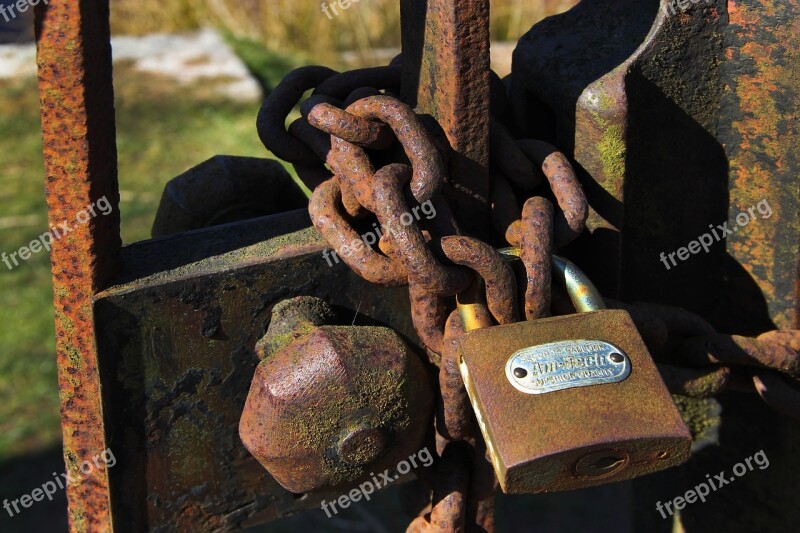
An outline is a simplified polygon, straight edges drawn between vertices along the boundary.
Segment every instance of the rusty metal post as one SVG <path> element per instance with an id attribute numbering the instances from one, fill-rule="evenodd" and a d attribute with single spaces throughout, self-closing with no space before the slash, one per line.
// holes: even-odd
<path id="1" fill-rule="evenodd" d="M 74 531 L 107 531 L 112 529 L 107 470 L 95 469 L 88 478 L 78 471 L 82 463 L 107 448 L 98 370 L 98 360 L 91 301 L 113 272 L 120 246 L 117 169 L 108 0 L 51 0 L 36 9 L 39 82 L 49 225 L 54 228 L 66 222 L 72 231 L 53 242 L 51 257 L 53 275 L 56 339 L 64 453 L 67 473 L 79 481 L 67 487 L 70 529 Z M 75 215 L 105 196 L 114 209 L 112 214 L 81 224 L 75 222 Z"/>
<path id="2" fill-rule="evenodd" d="M 481 237 L 490 226 L 488 218 L 489 176 L 489 79 L 490 66 L 489 43 L 489 0 L 402 0 L 401 5 L 403 61 L 403 99 L 420 113 L 428 114 L 439 122 L 455 153 L 449 169 L 455 207 L 463 215 L 465 228 Z"/>
<path id="3" fill-rule="evenodd" d="M 449 186 L 445 192 L 460 217 L 463 229 L 480 238 L 487 240 L 490 226 L 489 211 L 490 184 L 489 177 L 490 72 L 489 0 L 401 0 L 401 13 L 403 62 L 402 98 L 419 113 L 430 116 L 438 122 L 452 149 L 448 172 Z M 486 531 L 494 531 L 494 477 L 477 475 L 471 481 L 470 495 L 473 500 L 469 506 L 467 521 Z M 491 470 L 481 453 L 474 451 L 477 471 Z"/>

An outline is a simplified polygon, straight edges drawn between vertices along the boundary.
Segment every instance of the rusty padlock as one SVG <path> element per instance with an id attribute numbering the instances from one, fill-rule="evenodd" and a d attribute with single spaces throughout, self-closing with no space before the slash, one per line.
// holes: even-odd
<path id="1" fill-rule="evenodd" d="M 324 301 L 311 297 L 299 297 L 276 304 L 266 336 L 258 344 L 257 351 L 262 359 L 256 370 L 239 426 L 240 437 L 248 450 L 284 488 L 294 493 L 302 493 L 348 487 L 375 472 L 393 468 L 401 461 L 419 450 L 427 433 L 432 426 L 433 394 L 431 379 L 421 362 L 396 332 L 386 327 L 328 326 L 334 313 Z"/>
<path id="2" fill-rule="evenodd" d="M 586 276 L 573 264 L 560 258 L 553 258 L 555 270 L 565 277 L 568 291 L 579 314 L 555 317 L 470 331 L 461 338 L 460 369 L 492 462 L 503 491 L 510 494 L 569 490 L 630 479 L 681 464 L 689 458 L 691 437 L 657 369 L 628 313 L 621 310 L 606 310 L 602 298 Z M 465 329 L 469 329 L 470 309 L 462 305 Z"/>

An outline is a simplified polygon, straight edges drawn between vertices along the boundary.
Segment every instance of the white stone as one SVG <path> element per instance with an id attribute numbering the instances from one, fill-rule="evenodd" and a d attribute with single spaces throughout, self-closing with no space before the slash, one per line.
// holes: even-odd
<path id="1" fill-rule="evenodd" d="M 135 70 L 169 77 L 184 85 L 189 85 L 200 82 L 212 82 L 216 92 L 234 100 L 257 101 L 263 97 L 261 88 L 244 64 L 216 31 L 208 29 L 188 34 L 154 34 L 141 37 L 120 36 L 112 38 L 112 56 L 115 63 L 120 61 L 131 62 Z M 35 45 L 1 45 L 0 50 L 0 79 L 36 75 Z"/>

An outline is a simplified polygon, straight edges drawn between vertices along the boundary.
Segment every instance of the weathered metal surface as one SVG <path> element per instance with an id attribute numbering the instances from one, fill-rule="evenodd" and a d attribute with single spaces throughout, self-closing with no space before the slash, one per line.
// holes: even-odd
<path id="1" fill-rule="evenodd" d="M 322 82 L 338 73 L 328 68 L 319 66 L 308 66 L 293 71 L 273 90 L 264 102 L 258 117 L 257 124 L 258 132 L 263 144 L 274 154 L 281 159 L 292 163 L 310 165 L 317 164 L 321 161 L 312 150 L 299 140 L 287 133 L 285 121 L 291 111 L 307 90 L 314 89 Z"/>
<path id="2" fill-rule="evenodd" d="M 94 308 L 99 332 L 98 345 L 103 361 L 101 372 L 107 419 L 108 444 L 114 451 L 119 463 L 109 471 L 111 502 L 117 530 L 220 531 L 262 523 L 318 504 L 325 495 L 303 496 L 285 492 L 245 449 L 238 436 L 239 420 L 258 359 L 254 349 L 270 319 L 271 309 L 277 302 L 298 295 L 315 295 L 348 312 L 347 323 L 390 326 L 415 346 L 419 342 L 410 323 L 406 288 L 388 289 L 374 286 L 358 277 L 343 263 L 328 265 L 322 254 L 327 247 L 310 225 L 306 211 L 295 212 L 198 231 L 133 245 L 122 250 L 124 268 L 111 287 L 98 295 Z"/>
<path id="3" fill-rule="evenodd" d="M 388 233 L 391 228 L 392 258 L 402 265 L 416 284 L 437 295 L 452 296 L 464 290 L 470 284 L 470 276 L 468 271 L 459 267 L 445 266 L 441 264 L 426 245 L 424 237 L 419 227 L 414 224 L 407 224 L 402 220 L 407 216 L 413 218 L 402 191 L 412 178 L 412 169 L 406 165 L 392 164 L 378 170 L 373 177 L 373 199 L 378 219 Z"/>
<path id="4" fill-rule="evenodd" d="M 347 112 L 336 106 L 326 102 L 320 102 L 310 107 L 307 116 L 310 125 L 330 135 L 334 135 L 346 141 L 362 147 L 374 149 L 387 149 L 393 140 L 392 132 L 386 125 L 374 120 L 364 119 Z"/>
<path id="5" fill-rule="evenodd" d="M 250 452 L 284 488 L 294 493 L 340 490 L 345 492 L 380 471 L 393 468 L 401 461 L 417 452 L 429 431 L 433 404 L 433 383 L 417 355 L 412 353 L 400 336 L 389 328 L 324 325 L 316 326 L 303 319 L 290 328 L 273 318 L 264 340 L 274 345 L 283 337 L 285 345 L 262 359 L 256 370 L 240 422 L 239 431 L 242 441 Z M 279 304 L 309 307 L 307 303 L 294 299 Z M 282 308 L 277 320 L 294 320 Z M 325 303 L 317 299 L 321 308 Z"/>
<path id="6" fill-rule="evenodd" d="M 447 318 L 447 309 L 443 297 L 431 293 L 413 281 L 409 281 L 409 295 L 411 306 L 412 319 L 415 329 L 425 345 L 435 354 L 441 354 L 443 349 L 444 325 Z"/>
<path id="7" fill-rule="evenodd" d="M 475 431 L 471 407 L 458 366 L 458 357 L 459 339 L 463 332 L 460 318 L 457 311 L 453 311 L 447 319 L 445 328 L 441 363 L 439 377 L 439 382 L 442 399 L 438 406 L 437 421 L 437 429 L 442 436 L 451 441 L 463 440 L 474 435 Z"/>
<path id="8" fill-rule="evenodd" d="M 720 363 L 777 370 L 796 380 L 800 378 L 800 351 L 779 343 L 764 341 L 736 335 L 709 335 L 690 339 L 683 343 L 678 349 L 680 356 L 690 363 L 697 366 Z"/>
<path id="9" fill-rule="evenodd" d="M 589 220 L 591 235 L 582 237 L 572 253 L 591 273 L 605 294 L 632 300 L 648 300 L 682 306 L 705 317 L 719 330 L 751 336 L 777 327 L 797 328 L 799 242 L 797 128 L 798 76 L 797 1 L 747 0 L 683 3 L 633 0 L 608 3 L 598 0 L 584 0 L 571 11 L 536 25 L 515 52 L 513 82 L 515 102 L 518 131 L 553 141 L 577 160 L 579 174 L 594 211 Z M 799 519 L 794 495 L 800 487 L 794 473 L 798 467 L 798 430 L 782 416 L 766 410 L 755 395 L 722 395 L 723 423 L 715 442 L 678 472 L 636 482 L 637 506 L 643 509 L 683 491 L 686 477 L 702 478 L 706 473 L 724 469 L 762 447 L 782 469 L 771 469 L 739 481 L 702 506 L 684 509 L 679 526 L 690 532 L 721 527 L 729 531 L 788 528 Z M 674 252 L 765 199 L 771 208 L 771 218 L 757 218 L 705 252 L 668 269 L 659 263 L 659 254 Z M 673 523 L 644 510 L 633 519 L 637 530 L 671 531 Z M 705 427 L 715 423 L 707 414 L 707 402 L 680 402 L 692 423 Z M 720 374 L 701 377 L 679 376 L 689 393 L 718 385 Z M 660 326 L 648 312 L 633 311 L 656 328 L 649 331 L 649 343 L 667 352 Z M 747 514 L 727 512 L 744 501 L 751 502 Z"/>
<path id="10" fill-rule="evenodd" d="M 432 508 L 427 512 L 415 519 L 406 529 L 406 533 L 452 533 L 465 531 L 466 509 L 470 479 L 470 471 L 471 463 L 469 446 L 464 443 L 449 443 L 442 453 L 442 459 L 437 468 L 437 478 L 433 489 Z"/>
<path id="11" fill-rule="evenodd" d="M 336 255 L 331 256 L 331 262 L 338 264 L 339 258 L 368 281 L 385 286 L 401 286 L 407 284 L 407 274 L 400 264 L 374 251 L 350 225 L 342 214 L 343 207 L 340 186 L 336 180 L 329 180 L 318 187 L 312 196 L 309 209 L 314 225 L 332 246 Z"/>
<path id="12" fill-rule="evenodd" d="M 532 137 L 552 142 L 563 149 L 579 163 L 583 170 L 583 179 L 592 208 L 588 220 L 588 226 L 594 237 L 584 244 L 591 248 L 585 257 L 604 255 L 603 265 L 591 269 L 590 274 L 612 293 L 617 289 L 621 242 L 617 231 L 622 229 L 622 207 L 625 200 L 625 181 L 627 158 L 627 130 L 628 96 L 625 91 L 625 79 L 631 65 L 646 47 L 645 38 L 650 30 L 659 8 L 658 0 L 624 0 L 610 3 L 602 0 L 584 0 L 566 13 L 545 19 L 521 39 L 513 58 L 512 105 L 517 128 L 517 137 Z M 545 126 L 554 121 L 552 129 Z"/>
<path id="13" fill-rule="evenodd" d="M 511 267 L 494 248 L 483 242 L 471 237 L 453 235 L 442 238 L 441 245 L 444 253 L 448 259 L 455 263 L 469 268 L 477 272 L 485 282 L 487 307 L 496 321 L 500 324 L 509 324 L 519 320 L 519 316 L 516 292 L 516 281 Z"/>
<path id="14" fill-rule="evenodd" d="M 469 447 L 462 443 L 449 443 L 442 454 L 442 458 L 433 494 L 433 506 L 430 518 L 430 531 L 460 531 L 464 528 L 466 516 L 466 502 L 470 478 L 470 470 L 471 464 Z"/>
<path id="15" fill-rule="evenodd" d="M 314 95 L 325 95 L 340 100 L 344 100 L 355 91 L 367 87 L 382 90 L 400 91 L 401 71 L 398 66 L 389 65 L 384 67 L 373 67 L 355 70 L 339 74 L 324 81 L 314 91 Z"/>
<path id="16" fill-rule="evenodd" d="M 293 183 L 289 175 L 281 164 L 274 160 L 229 156 L 215 156 L 173 179 L 166 185 L 153 226 L 152 236 L 159 237 L 230 222 L 249 219 L 303 207 L 308 202 L 305 196 Z"/>
<path id="17" fill-rule="evenodd" d="M 623 311 L 598 311 L 577 316 L 557 317 L 469 332 L 461 339 L 462 373 L 500 483 L 505 493 L 517 493 L 567 490 L 634 478 L 683 463 L 688 459 L 691 438 L 656 368 L 627 313 Z M 507 380 L 504 364 L 512 354 L 525 348 L 574 338 L 583 339 L 600 339 L 620 347 L 630 357 L 631 375 L 623 382 L 584 388 L 573 388 L 541 395 L 522 394 Z M 625 463 L 618 468 L 593 475 L 582 475 L 575 470 L 586 455 L 604 452 L 603 457 L 613 457 Z"/>
<path id="18" fill-rule="evenodd" d="M 72 531 L 105 531 L 113 528 L 110 510 L 108 470 L 95 470 L 87 478 L 78 469 L 85 462 L 109 447 L 104 425 L 104 410 L 98 373 L 100 360 L 95 340 L 94 318 L 91 299 L 105 284 L 114 271 L 120 246 L 117 173 L 108 1 L 70 0 L 52 0 L 36 10 L 39 79 L 48 217 L 50 226 L 58 229 L 66 223 L 71 231 L 52 243 L 51 257 L 56 328 L 56 341 L 64 452 L 67 475 L 80 481 L 67 486 L 70 527 Z M 78 224 L 75 217 L 104 197 L 113 210 L 109 215 L 92 218 L 87 224 Z"/>
<path id="19" fill-rule="evenodd" d="M 800 158 L 800 46 L 798 22 L 800 15 L 800 0 L 731 0 L 727 5 L 728 24 L 724 34 L 724 61 L 719 69 L 724 91 L 721 101 L 720 120 L 717 136 L 729 163 L 728 184 L 730 198 L 728 219 L 733 222 L 738 214 L 766 200 L 774 214 L 770 218 L 752 222 L 728 238 L 727 251 L 745 270 L 734 278 L 730 290 L 741 294 L 737 299 L 737 312 L 747 313 L 766 304 L 765 313 L 778 328 L 800 328 L 800 284 L 796 265 L 800 264 L 800 181 L 798 177 Z M 748 335 L 756 332 L 743 330 Z"/>
<path id="20" fill-rule="evenodd" d="M 521 260 L 525 267 L 526 276 L 525 281 L 525 316 L 527 320 L 533 320 L 550 315 L 552 270 L 551 259 L 554 249 L 554 209 L 552 205 L 546 198 L 535 197 L 526 201 L 523 207 L 522 219 Z"/>
<path id="21" fill-rule="evenodd" d="M 444 162 L 439 152 L 435 147 L 422 123 L 409 106 L 390 96 L 376 96 L 360 100 L 348 107 L 347 111 L 357 116 L 384 122 L 389 125 L 403 148 L 410 162 L 413 173 L 410 185 L 410 189 L 415 199 L 420 203 L 430 201 L 444 186 L 445 170 Z"/>
<path id="22" fill-rule="evenodd" d="M 489 196 L 489 129 L 490 117 L 489 0 L 401 0 L 403 61 L 402 80 L 403 100 L 421 113 L 430 115 L 440 124 L 454 152 L 448 173 L 455 210 L 466 215 L 464 219 L 469 225 L 464 228 L 479 237 L 484 237 L 489 226 L 488 214 Z"/>
<path id="23" fill-rule="evenodd" d="M 577 238 L 585 229 L 589 209 L 587 199 L 572 167 L 566 156 L 553 146 L 545 142 L 534 140 L 520 140 L 517 144 L 522 150 L 542 172 L 546 177 L 560 210 L 555 213 L 554 223 L 555 247 L 561 247 L 565 246 Z"/>

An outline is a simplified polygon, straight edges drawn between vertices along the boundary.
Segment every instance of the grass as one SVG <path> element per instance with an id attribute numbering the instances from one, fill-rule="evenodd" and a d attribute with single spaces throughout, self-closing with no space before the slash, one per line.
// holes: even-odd
<path id="1" fill-rule="evenodd" d="M 53 326 L 49 260 L 46 254 L 39 254 L 12 272 L 0 263 L 0 344 L 0 416 L 0 459 L 57 441 L 60 437 Z M 4 141 L 4 149 L 0 154 L 0 203 L 2 210 L 0 221 L 0 240 L 2 251 L 10 253 L 27 243 L 46 230 L 46 208 L 44 202 L 40 126 L 38 116 L 38 97 L 34 80 L 3 87 L 4 98 L 0 102 L 0 136 Z"/>
<path id="2" fill-rule="evenodd" d="M 259 103 L 237 103 L 215 97 L 202 86 L 187 90 L 166 79 L 143 75 L 127 67 L 117 66 L 115 76 L 122 228 L 123 241 L 129 243 L 148 238 L 163 187 L 168 180 L 214 155 L 221 154 L 265 157 L 269 155 L 260 143 L 255 127 Z M 56 444 L 60 439 L 59 415 L 54 346 L 54 335 L 49 258 L 43 252 L 11 271 L 0 262 L 0 376 L 0 460 Z M 0 134 L 4 148 L 0 155 L 0 251 L 9 253 L 28 243 L 47 229 L 42 156 L 36 79 L 0 83 Z M 241 40 L 236 47 L 249 47 L 250 61 L 267 83 L 274 83 L 296 65 L 292 60 L 257 51 L 256 45 Z"/>
<path id="3" fill-rule="evenodd" d="M 341 51 L 358 51 L 366 57 L 373 48 L 400 47 L 400 2 L 396 0 L 353 0 L 350 7 L 329 19 L 322 11 L 320 0 L 112 0 L 112 30 L 117 33 L 140 34 L 155 31 L 181 31 L 207 26 L 217 27 L 241 36 L 245 36 L 274 50 L 303 51 L 320 62 L 330 62 Z M 493 40 L 516 40 L 535 22 L 550 14 L 563 11 L 576 4 L 577 0 L 491 0 L 491 27 Z M 337 0 L 327 0 L 328 5 L 334 4 Z"/>

